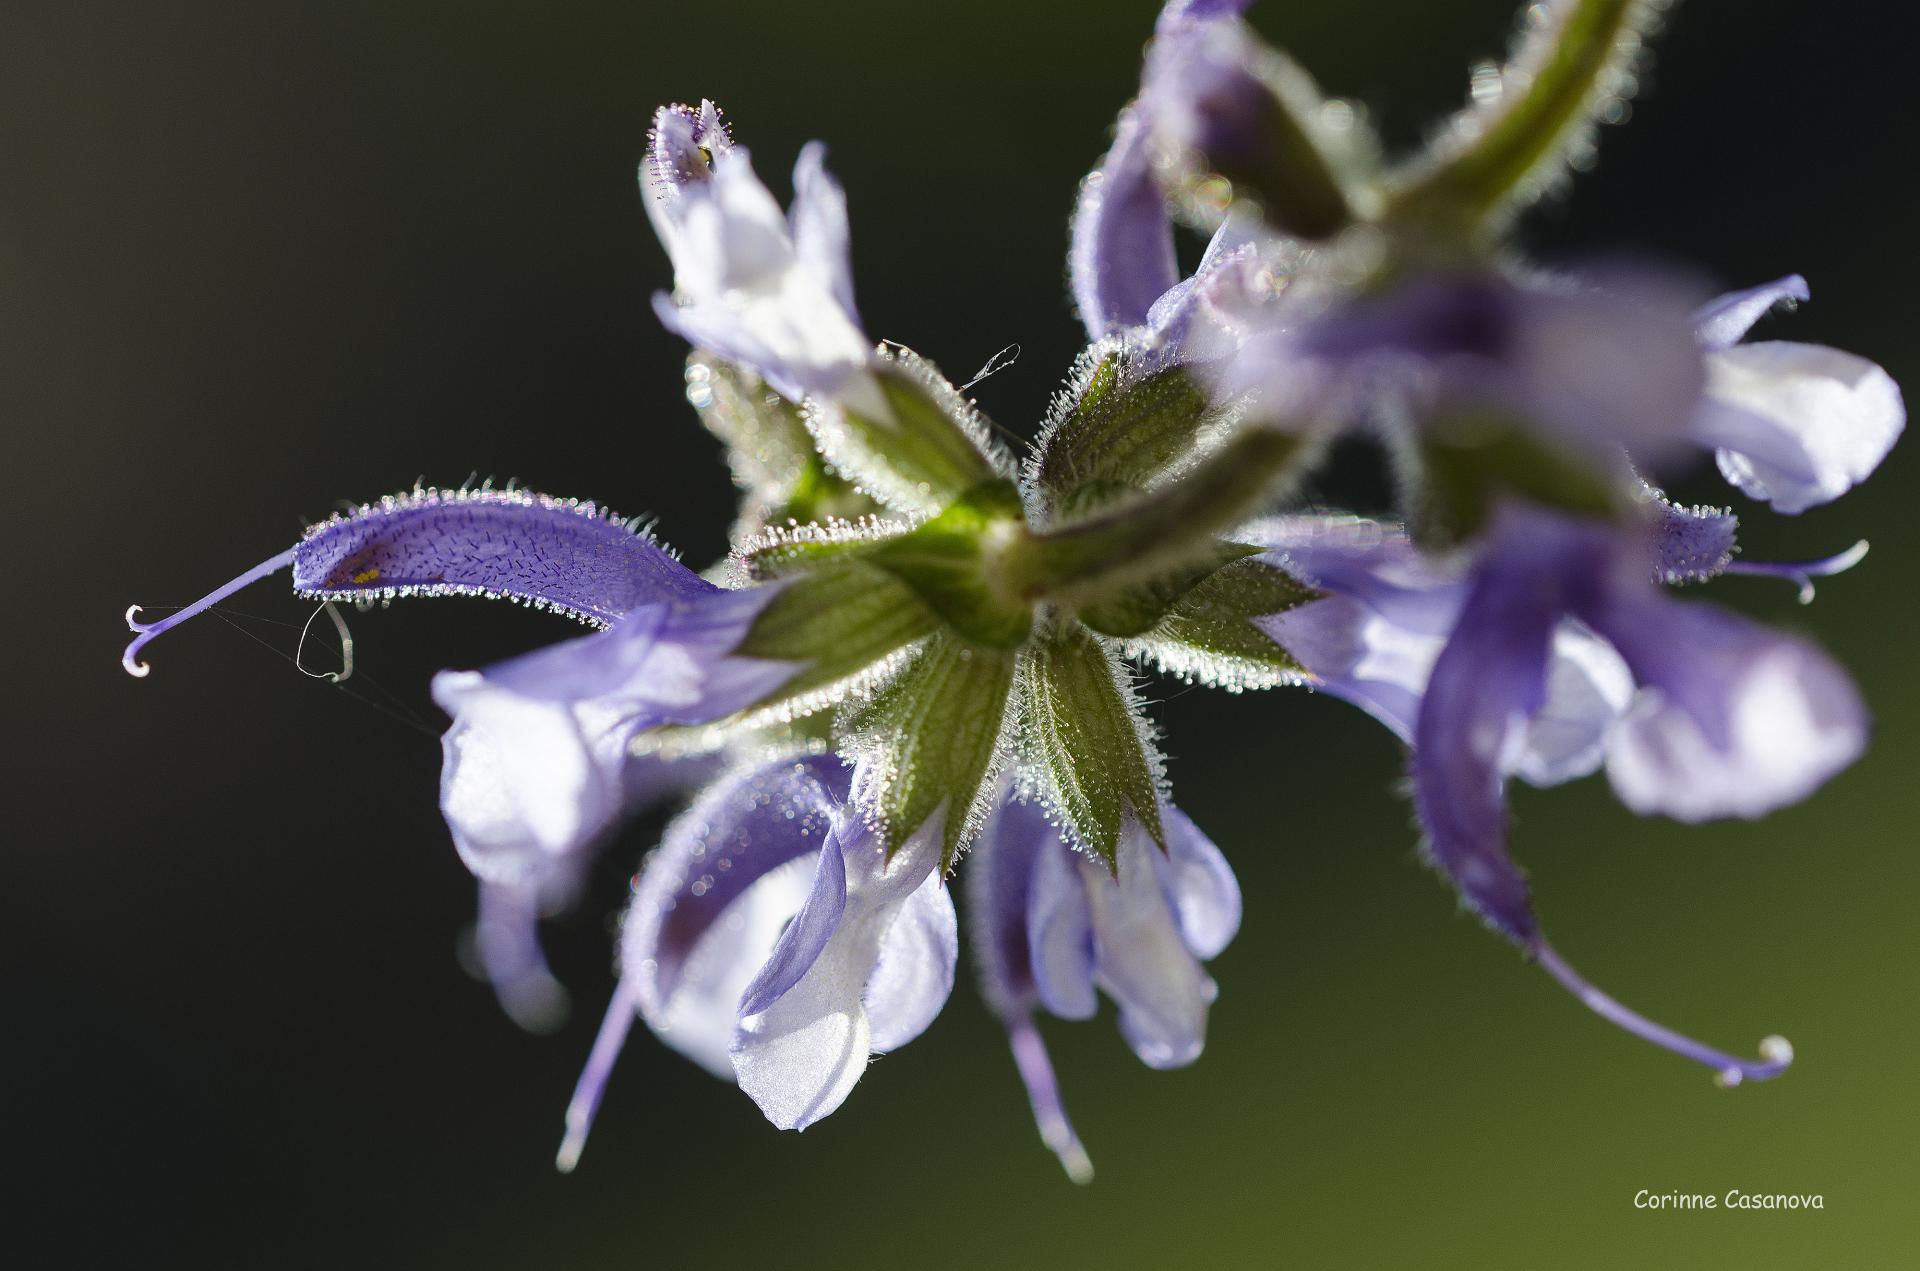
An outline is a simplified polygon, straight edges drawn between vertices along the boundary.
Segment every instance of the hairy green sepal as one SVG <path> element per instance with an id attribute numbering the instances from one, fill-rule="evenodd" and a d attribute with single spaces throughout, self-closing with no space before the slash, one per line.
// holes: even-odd
<path id="1" fill-rule="evenodd" d="M 799 662 L 805 667 L 775 694 L 755 705 L 766 707 L 794 701 L 860 674 L 897 650 L 936 631 L 940 624 L 938 616 L 907 586 L 884 569 L 853 556 L 842 555 L 788 581 L 760 615 L 735 653 L 742 656 Z"/>
<path id="2" fill-rule="evenodd" d="M 896 850 L 942 808 L 943 866 L 948 866 L 977 827 L 985 784 L 995 773 L 1007 704 L 1015 676 L 1017 655 L 1009 651 L 983 648 L 944 631 L 933 637 L 900 676 L 845 723 L 855 748 L 876 751 L 872 805 L 884 827 L 888 851 Z"/>
<path id="3" fill-rule="evenodd" d="M 926 513 L 943 508 L 977 486 L 1000 475 L 981 428 L 975 422 L 970 406 L 924 361 L 904 352 L 876 359 L 870 371 L 877 398 L 864 405 L 816 403 L 808 419 L 809 428 L 829 462 L 889 506 Z"/>
<path id="4" fill-rule="evenodd" d="M 1253 623 L 1252 619 L 1280 613 L 1319 598 L 1320 594 L 1280 570 L 1255 560 L 1243 559 L 1224 566 L 1193 587 L 1171 606 L 1162 621 L 1149 633 L 1149 640 L 1183 645 L 1212 659 L 1227 659 L 1257 671 L 1299 674 L 1303 669 L 1287 651 Z"/>
<path id="5" fill-rule="evenodd" d="M 747 533 L 763 524 L 805 523 L 837 518 L 852 520 L 878 512 L 880 505 L 831 471 L 817 449 L 799 410 L 744 367 L 698 353 L 689 359 L 686 374 L 688 396 L 704 425 L 725 444 L 728 462 L 736 484 L 747 493 Z"/>
<path id="6" fill-rule="evenodd" d="M 1115 869 L 1118 839 L 1129 814 L 1164 848 L 1155 773 L 1133 704 L 1116 677 L 1121 673 L 1104 648 L 1078 623 L 1065 623 L 1047 632 L 1026 650 L 1024 713 L 1031 756 L 1045 775 L 1047 800 L 1062 817 L 1076 844 Z"/>
<path id="7" fill-rule="evenodd" d="M 1138 637 L 1150 631 L 1171 614 L 1183 599 L 1226 566 L 1260 552 L 1261 548 L 1218 540 L 1207 553 L 1157 578 L 1130 587 L 1081 606 L 1077 615 L 1086 625 L 1103 634 L 1120 638 Z"/>
<path id="8" fill-rule="evenodd" d="M 1130 589 L 1218 559 L 1219 536 L 1260 509 L 1294 471 L 1307 446 L 1302 435 L 1260 427 L 1245 427 L 1177 479 L 1115 504 L 1091 516 L 1038 532 L 1020 544 L 1018 558 L 1008 566 L 1013 588 L 1021 594 L 1097 609 Z"/>
<path id="9" fill-rule="evenodd" d="M 1087 375 L 1080 392 L 1047 435 L 1035 476 L 1062 512 L 1076 515 L 1147 484 L 1175 461 L 1192 452 L 1203 429 L 1223 416 L 1186 368 L 1177 366 L 1140 374 L 1121 351 L 1113 351 L 1100 358 Z"/>

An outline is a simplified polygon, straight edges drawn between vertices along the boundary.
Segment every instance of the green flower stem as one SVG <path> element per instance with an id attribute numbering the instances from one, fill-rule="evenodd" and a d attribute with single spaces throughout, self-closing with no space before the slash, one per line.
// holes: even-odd
<path id="1" fill-rule="evenodd" d="M 1217 537 L 1260 509 L 1294 467 L 1306 441 L 1302 435 L 1249 427 L 1176 480 L 1081 522 L 1023 535 L 1000 554 L 1004 589 L 1025 599 L 1077 604 L 1107 598 L 1130 586 L 1157 578 L 1217 551 Z"/>
<path id="2" fill-rule="evenodd" d="M 1611 95 L 1613 79 L 1622 73 L 1653 6 L 1645 0 L 1563 0 L 1552 6 L 1503 72 L 1510 85 L 1502 101 L 1482 113 L 1478 130 L 1453 146 L 1438 146 L 1435 159 L 1389 200 L 1388 219 L 1480 222 L 1524 197 L 1543 169 L 1555 164 Z"/>

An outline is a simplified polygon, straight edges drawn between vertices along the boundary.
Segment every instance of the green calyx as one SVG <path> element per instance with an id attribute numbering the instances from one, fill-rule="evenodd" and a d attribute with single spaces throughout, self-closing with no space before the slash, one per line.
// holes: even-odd
<path id="1" fill-rule="evenodd" d="M 913 590 L 871 563 L 850 555 L 824 561 L 784 582 L 736 650 L 738 656 L 801 663 L 803 668 L 774 694 L 756 705 L 757 712 L 780 707 L 793 715 L 834 704 L 843 683 L 870 671 L 904 648 L 937 632 L 941 625 L 938 615 L 919 600 Z"/>
<path id="2" fill-rule="evenodd" d="M 944 631 L 930 639 L 907 668 L 869 701 L 847 712 L 841 726 L 849 737 L 848 749 L 872 760 L 872 809 L 882 824 L 889 853 L 899 848 L 932 817 L 939 815 L 944 868 L 978 829 L 997 769 L 1008 748 L 1003 733 L 1018 660 L 1012 651 L 985 649 Z"/>
<path id="3" fill-rule="evenodd" d="M 1012 465 L 991 440 L 986 423 L 930 363 L 905 350 L 885 350 L 875 356 L 858 391 L 846 393 L 838 403 L 811 403 L 805 423 L 822 455 L 837 472 L 887 507 L 915 514 L 936 513 L 980 485 L 1009 474 Z"/>
<path id="4" fill-rule="evenodd" d="M 1128 817 L 1138 821 L 1161 847 L 1165 846 L 1159 811 L 1159 765 L 1125 679 L 1126 673 L 1114 656 L 1077 623 L 1063 623 L 1042 633 L 1022 654 L 1022 709 L 1029 755 L 1044 778 L 1043 800 L 1059 814 L 1072 840 L 1114 870 L 1120 834 Z"/>
<path id="5" fill-rule="evenodd" d="M 833 471 L 818 452 L 799 408 L 779 395 L 745 367 L 698 353 L 689 359 L 685 374 L 688 398 L 705 426 L 725 444 L 727 460 L 735 482 L 744 496 L 735 538 L 747 538 L 769 525 L 795 525 L 833 520 L 857 520 L 881 512 L 881 505 Z"/>
<path id="6" fill-rule="evenodd" d="M 1083 365 L 1077 392 L 1062 406 L 1047 429 L 1028 477 L 1061 515 L 1079 515 L 1143 487 L 1181 459 L 1192 454 L 1207 432 L 1232 420 L 1232 410 L 1214 407 L 1205 391 L 1184 365 L 1142 372 L 1122 350 L 1096 348 Z"/>

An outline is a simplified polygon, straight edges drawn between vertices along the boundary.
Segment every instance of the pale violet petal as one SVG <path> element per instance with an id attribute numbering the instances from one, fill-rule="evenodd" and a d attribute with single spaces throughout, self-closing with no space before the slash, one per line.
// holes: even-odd
<path id="1" fill-rule="evenodd" d="M 572 852 L 603 829 L 619 808 L 619 792 L 600 764 L 574 710 L 566 704 L 532 700 L 488 684 L 483 673 L 450 671 L 434 677 L 434 699 L 455 718 L 444 738 L 441 805 L 464 863 L 480 878 L 505 884 L 536 877 L 547 859 Z"/>
<path id="2" fill-rule="evenodd" d="M 726 1079 L 734 1077 L 728 1047 L 744 992 L 771 961 L 784 935 L 810 926 L 802 914 L 821 872 L 822 846 L 829 841 L 833 813 L 845 788 L 844 768 L 830 755 L 744 767 L 717 779 L 673 822 L 641 870 L 622 932 L 621 966 L 628 993 L 647 1024 L 664 1041 Z"/>
<path id="3" fill-rule="evenodd" d="M 1203 1050 L 1208 1009 L 1218 990 L 1186 943 L 1150 859 L 1159 851 L 1139 825 L 1131 823 L 1118 840 L 1116 876 L 1083 857 L 1072 862 L 1082 875 L 1092 917 L 1098 983 L 1119 1006 L 1121 1032 L 1138 1057 L 1152 1068 L 1173 1068 L 1193 1062 Z"/>
<path id="4" fill-rule="evenodd" d="M 895 1050 L 919 1036 L 939 1013 L 952 991 L 958 957 L 958 927 L 952 897 L 944 879 L 936 870 L 912 893 L 882 938 L 877 963 L 865 987 L 865 1004 L 871 1027 L 871 1047 L 876 1054 Z"/>
<path id="5" fill-rule="evenodd" d="M 847 809 L 835 837 L 845 858 L 846 900 L 843 915 L 821 952 L 795 983 L 762 1011 L 741 1016 L 730 1046 L 737 1082 L 778 1128 L 802 1129 L 836 1110 L 864 1072 L 873 1048 L 874 1030 L 864 1000 L 888 931 L 915 892 L 940 863 L 942 818 L 936 817 L 888 857 L 883 842 L 865 826 L 859 807 Z"/>
<path id="6" fill-rule="evenodd" d="M 1162 805 L 1161 820 L 1168 847 L 1165 854 L 1157 851 L 1147 854 L 1168 904 L 1172 906 L 1184 943 L 1194 956 L 1204 961 L 1219 956 L 1237 933 L 1243 912 L 1239 885 L 1223 854 L 1189 817 L 1167 803 Z"/>
<path id="7" fill-rule="evenodd" d="M 1153 169 L 1147 121 L 1136 107 L 1122 112 L 1115 126 L 1115 139 L 1098 167 L 1082 182 L 1070 226 L 1069 274 L 1073 294 L 1089 336 L 1096 341 L 1111 332 L 1145 322 L 1153 303 L 1178 282 L 1172 223 Z"/>
<path id="8" fill-rule="evenodd" d="M 1884 458 L 1904 429 L 1905 411 L 1899 388 L 1882 368 L 1866 359 L 1824 346 L 1785 342 L 1763 342 L 1736 346 L 1709 355 L 1707 398 L 1695 419 L 1693 436 L 1716 449 L 1723 476 L 1743 492 L 1783 513 L 1795 513 L 1831 501 L 1867 477 Z"/>
<path id="9" fill-rule="evenodd" d="M 1043 1005 L 1055 1015 L 1071 1019 L 1091 1018 L 1098 1008 L 1094 979 L 1094 942 L 1091 913 L 1078 859 L 1056 835 L 1053 843 L 1041 847 L 1034 863 L 1027 913 L 1027 936 L 1034 986 Z"/>
<path id="10" fill-rule="evenodd" d="M 772 955 L 779 938 L 808 900 L 819 857 L 811 855 L 788 860 L 763 874 L 733 900 L 723 915 L 714 921 L 682 955 L 672 992 L 657 999 L 657 1005 L 641 1012 L 652 1031 L 668 1045 L 723 1079 L 734 1081 L 735 1073 L 729 1047 L 736 1024 L 738 1005 L 744 992 Z M 638 966 L 629 956 L 622 965 Z"/>
<path id="11" fill-rule="evenodd" d="M 1789 275 L 1765 284 L 1720 296 L 1697 309 L 1692 316 L 1696 338 L 1703 348 L 1713 350 L 1726 348 L 1735 344 L 1763 317 L 1775 307 L 1809 299 L 1810 293 L 1805 279 L 1798 275 Z"/>
<path id="12" fill-rule="evenodd" d="M 1849 678 L 1830 658 L 1804 641 L 1781 635 L 1730 613 L 1665 601 L 1666 613 L 1627 618 L 1633 637 L 1610 631 L 1644 685 L 1635 703 L 1608 739 L 1607 770 L 1617 795 L 1633 811 L 1693 822 L 1724 817 L 1754 818 L 1803 799 L 1862 754 L 1869 734 L 1867 712 Z"/>
<path id="13" fill-rule="evenodd" d="M 959 874 L 967 890 L 969 948 L 980 982 L 983 997 L 996 1012 L 1009 1019 L 1026 1014 L 1037 1001 L 1028 926 L 1033 879 L 1039 854 L 1060 844 L 1057 830 L 1048 822 L 1038 802 L 1018 799 L 1005 792 L 985 823 Z"/>
<path id="14" fill-rule="evenodd" d="M 821 278 L 847 316 L 858 322 L 852 283 L 850 227 L 844 190 L 825 168 L 825 146 L 816 140 L 803 146 L 797 158 L 793 173 L 794 196 L 789 215 L 798 266 L 813 271 Z"/>
<path id="15" fill-rule="evenodd" d="M 1515 765 L 1515 774 L 1535 786 L 1550 786 L 1590 774 L 1604 761 L 1607 734 L 1632 701 L 1634 690 L 1633 674 L 1613 647 L 1576 622 L 1564 621 L 1555 630 L 1548 669 L 1545 702 L 1527 726 L 1525 744 Z"/>
<path id="16" fill-rule="evenodd" d="M 847 899 L 846 867 L 837 836 L 830 833 L 819 855 L 806 901 L 783 931 L 771 954 L 736 1001 L 737 1016 L 761 1014 L 794 988 L 817 963 L 843 918 Z"/>

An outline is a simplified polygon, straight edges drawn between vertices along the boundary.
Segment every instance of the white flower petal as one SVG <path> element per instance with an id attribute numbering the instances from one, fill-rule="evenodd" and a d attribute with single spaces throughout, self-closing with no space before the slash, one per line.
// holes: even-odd
<path id="1" fill-rule="evenodd" d="M 1768 644 L 1733 676 L 1725 691 L 1724 737 L 1711 738 L 1699 719 L 1656 689 L 1645 689 L 1608 740 L 1607 772 L 1621 801 L 1640 814 L 1658 813 L 1691 822 L 1730 816 L 1755 818 L 1804 798 L 1863 753 L 1867 735 L 1866 711 L 1847 676 L 1825 655 L 1796 640 L 1781 638 Z"/>
<path id="2" fill-rule="evenodd" d="M 777 1127 L 802 1130 L 837 1109 L 858 1081 L 874 1047 L 874 1029 L 864 1000 L 892 924 L 939 863 L 942 842 L 938 815 L 887 860 L 883 844 L 859 822 L 859 809 L 850 809 L 839 833 L 845 862 L 846 897 L 843 915 L 819 955 L 794 985 L 759 1013 L 741 1018 L 729 1046 L 738 1083 Z M 895 1041 L 901 1030 L 899 1019 L 888 1021 Z M 890 976 L 897 983 L 903 973 L 896 969 Z"/>
<path id="3" fill-rule="evenodd" d="M 1795 513 L 1830 501 L 1867 477 L 1884 458 L 1905 427 L 1905 409 L 1899 389 L 1883 369 L 1868 360 L 1824 346 L 1786 342 L 1763 342 L 1736 346 L 1709 354 L 1707 399 L 1692 429 L 1697 440 L 1716 447 L 1719 465 L 1726 479 L 1751 497 L 1771 503 L 1778 512 Z"/>
<path id="4" fill-rule="evenodd" d="M 490 685 L 479 672 L 444 672 L 434 678 L 434 699 L 455 718 L 443 740 L 442 806 L 464 861 L 477 876 L 493 882 L 511 883 L 536 875 L 547 858 L 568 854 L 602 830 L 621 805 L 617 788 L 597 761 L 592 742 L 575 710 L 566 704 L 530 699 Z"/>
<path id="5" fill-rule="evenodd" d="M 1549 786 L 1584 776 L 1598 769 L 1604 758 L 1607 733 L 1633 700 L 1634 682 L 1630 669 L 1611 645 L 1576 622 L 1562 622 L 1555 630 L 1547 677 L 1545 703 L 1528 724 L 1523 750 L 1514 766 L 1515 774 L 1536 786 Z"/>

